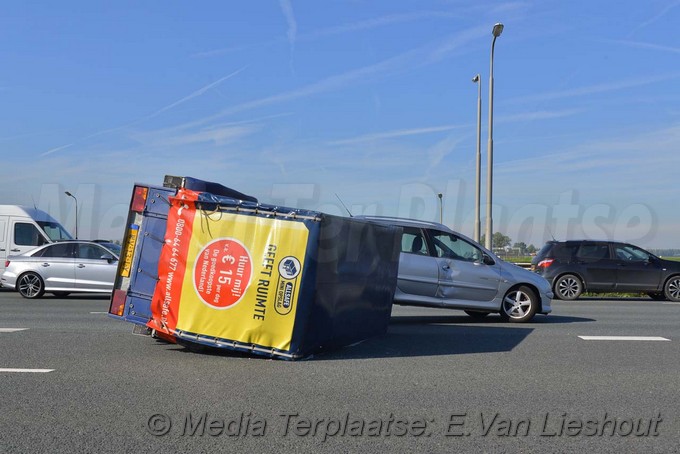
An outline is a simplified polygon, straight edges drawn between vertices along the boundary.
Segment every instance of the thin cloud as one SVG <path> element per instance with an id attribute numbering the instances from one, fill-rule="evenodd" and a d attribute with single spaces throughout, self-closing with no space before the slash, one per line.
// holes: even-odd
<path id="1" fill-rule="evenodd" d="M 328 142 L 328 145 L 341 145 L 354 144 L 401 137 L 436 133 L 441 132 L 464 128 L 469 128 L 470 124 L 461 124 L 459 125 L 445 125 L 419 128 L 405 129 L 376 133 L 363 135 L 355 137 Z M 521 113 L 512 115 L 501 116 L 496 119 L 497 122 L 506 123 L 560 118 L 573 115 L 582 112 L 582 110 L 576 109 L 559 111 L 542 111 Z"/>
<path id="2" fill-rule="evenodd" d="M 506 162 L 498 166 L 497 173 L 513 175 L 520 171 L 532 175 L 544 175 L 548 178 L 555 178 L 555 174 L 545 172 L 545 168 L 559 168 L 561 176 L 567 179 L 573 178 L 573 173 L 581 172 L 585 169 L 598 169 L 597 176 L 608 185 L 613 181 L 621 181 L 621 172 L 624 170 L 632 172 L 636 175 L 654 175 L 664 171 L 672 171 L 680 158 L 676 152 L 680 142 L 680 124 L 642 134 L 592 141 L 570 149 L 559 150 L 554 153 Z M 609 172 L 615 174 L 611 180 L 604 176 Z M 656 150 L 651 155 L 647 150 Z"/>
<path id="3" fill-rule="evenodd" d="M 509 102 L 526 102 L 541 101 L 564 98 L 576 97 L 606 92 L 615 91 L 652 84 L 667 80 L 675 79 L 680 77 L 680 73 L 673 73 L 668 75 L 631 79 L 600 84 L 577 88 L 556 92 L 552 92 L 526 96 L 509 100 Z"/>
<path id="4" fill-rule="evenodd" d="M 511 115 L 499 116 L 496 121 L 505 123 L 529 121 L 540 120 L 544 120 L 556 118 L 561 118 L 575 115 L 584 111 L 581 109 L 567 109 L 569 110 L 555 111 L 540 111 L 520 113 Z"/>
<path id="5" fill-rule="evenodd" d="M 279 4 L 284 15 L 288 26 L 287 33 L 287 38 L 289 43 L 292 49 L 294 47 L 297 33 L 297 23 L 294 14 L 291 2 L 288 0 L 279 0 Z"/>
<path id="6" fill-rule="evenodd" d="M 194 126 L 209 122 L 221 117 L 243 111 L 308 97 L 338 89 L 353 83 L 365 83 L 369 80 L 381 76 L 410 70 L 430 65 L 450 56 L 456 52 L 469 50 L 468 44 L 488 34 L 488 25 L 463 30 L 443 40 L 413 49 L 370 65 L 326 78 L 298 89 L 247 102 L 225 109 L 218 113 L 192 123 Z"/>
<path id="7" fill-rule="evenodd" d="M 428 56 L 431 62 L 439 61 L 453 52 L 466 47 L 468 44 L 476 42 L 482 37 L 489 34 L 489 25 L 484 25 L 464 30 L 452 36 L 431 52 Z"/>
<path id="8" fill-rule="evenodd" d="M 652 24 L 660 19 L 664 16 L 670 11 L 674 8 L 680 5 L 680 1 L 676 0 L 669 4 L 665 7 L 658 13 L 656 15 L 645 21 L 644 21 L 632 30 L 628 35 L 629 37 L 642 28 L 646 27 Z"/>
<path id="9" fill-rule="evenodd" d="M 160 147 L 171 147 L 213 142 L 216 145 L 223 145 L 249 135 L 260 129 L 255 125 L 243 125 L 239 126 L 229 126 L 206 129 L 201 131 L 171 136 L 165 134 L 151 133 L 138 134 L 135 138 L 141 142 L 151 146 Z"/>
<path id="10" fill-rule="evenodd" d="M 10 136 L 0 137 L 0 141 L 7 141 L 19 139 L 29 137 L 33 137 L 51 134 L 61 131 L 62 130 L 49 130 L 45 131 L 27 133 L 24 133 Z"/>
<path id="11" fill-rule="evenodd" d="M 279 0 L 279 4 L 285 17 L 287 24 L 287 32 L 286 34 L 290 50 L 289 65 L 292 73 L 294 73 L 294 55 L 297 32 L 297 24 L 290 0 Z"/>
<path id="12" fill-rule="evenodd" d="M 299 39 L 297 31 L 297 23 L 290 0 L 279 0 L 279 5 L 285 17 L 287 26 L 286 38 L 277 37 L 263 42 L 242 45 L 238 45 L 222 48 L 198 52 L 189 56 L 192 58 L 205 58 L 219 56 L 235 52 L 243 51 L 272 46 L 280 43 L 285 39 L 289 44 L 292 51 L 298 38 Z"/>
<path id="13" fill-rule="evenodd" d="M 211 89 L 218 86 L 225 81 L 237 75 L 246 69 L 247 65 L 241 68 L 195 91 L 189 95 L 162 108 L 138 121 L 141 122 L 155 117 L 182 104 L 202 95 Z"/>
<path id="14" fill-rule="evenodd" d="M 312 41 L 321 38 L 374 29 L 395 24 L 411 22 L 426 19 L 443 19 L 461 17 L 460 14 L 452 13 L 441 11 L 425 11 L 410 13 L 389 15 L 350 23 L 313 31 L 302 34 L 297 34 L 297 25 L 290 9 L 291 17 L 295 26 L 291 29 L 289 21 L 289 27 L 286 39 L 290 42 L 291 38 L 291 30 L 294 31 L 293 37 L 295 42 L 306 41 Z M 223 55 L 229 53 L 274 45 L 281 42 L 281 37 L 263 42 L 249 45 L 234 46 L 195 53 L 190 57 L 201 58 Z"/>
<path id="15" fill-rule="evenodd" d="M 461 16 L 454 13 L 439 11 L 421 11 L 411 13 L 399 14 L 395 14 L 349 23 L 310 32 L 299 37 L 300 40 L 309 40 L 341 34 L 352 33 L 365 30 L 369 30 L 390 25 L 401 23 L 412 22 L 424 19 L 439 18 L 455 18 Z"/>
<path id="16" fill-rule="evenodd" d="M 243 71 L 247 67 L 243 67 L 215 81 L 195 91 L 189 95 L 162 108 L 145 117 L 123 125 L 99 131 L 80 138 L 73 143 L 57 147 L 41 154 L 40 156 L 46 156 L 56 152 L 70 147 L 76 143 L 82 142 L 89 139 L 134 126 L 144 122 L 172 109 L 197 97 L 202 95 L 209 90 L 219 85 L 226 80 L 231 78 Z"/>
<path id="17" fill-rule="evenodd" d="M 429 161 L 429 165 L 424 178 L 429 181 L 432 171 L 438 168 L 444 158 L 453 152 L 460 143 L 464 141 L 464 137 L 455 134 L 451 134 L 433 145 L 428 151 Z"/>
<path id="18" fill-rule="evenodd" d="M 70 144 L 63 145 L 55 148 L 53 148 L 39 155 L 42 157 L 50 155 L 56 152 L 70 147 L 74 145 L 74 143 L 70 143 Z"/>
<path id="19" fill-rule="evenodd" d="M 237 126 L 261 123 L 267 120 L 285 117 L 293 115 L 293 112 L 284 112 L 282 113 L 263 116 L 250 119 L 230 122 L 212 126 L 213 127 L 218 127 Z M 178 135 L 178 132 L 188 130 L 196 127 L 200 124 L 194 121 L 156 130 L 143 132 L 141 135 L 154 135 L 152 134 L 169 136 L 172 135 Z"/>
<path id="20" fill-rule="evenodd" d="M 446 131 L 467 127 L 469 125 L 445 125 L 441 126 L 397 130 L 379 133 L 363 135 L 357 137 L 329 142 L 328 145 L 342 145 L 362 143 L 378 140 L 409 136 L 428 134 Z"/>
<path id="21" fill-rule="evenodd" d="M 522 11 L 532 6 L 528 3 L 524 2 L 508 2 L 494 7 L 491 11 L 493 14 L 506 13 L 517 11 Z"/>
<path id="22" fill-rule="evenodd" d="M 639 42 L 634 41 L 616 40 L 609 40 L 609 42 L 617 43 L 622 44 L 633 47 L 640 48 L 644 48 L 665 51 L 676 53 L 680 53 L 680 48 L 660 45 L 651 43 Z"/>
<path id="23" fill-rule="evenodd" d="M 255 48 L 264 47 L 270 46 L 281 42 L 280 37 L 275 39 L 271 40 L 257 44 L 241 45 L 224 48 L 216 49 L 205 51 L 197 52 L 189 56 L 192 58 L 205 58 L 224 55 L 229 53 L 253 49 Z"/>

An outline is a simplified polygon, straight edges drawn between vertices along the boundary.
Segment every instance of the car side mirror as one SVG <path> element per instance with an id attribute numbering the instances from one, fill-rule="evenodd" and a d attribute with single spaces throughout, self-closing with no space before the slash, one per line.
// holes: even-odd
<path id="1" fill-rule="evenodd" d="M 111 255 L 107 254 L 105 254 L 101 256 L 100 259 L 106 260 L 108 263 L 112 263 L 116 261 L 115 257 Z"/>
<path id="2" fill-rule="evenodd" d="M 484 253 L 483 256 L 483 263 L 486 265 L 494 265 L 495 263 L 494 259 L 490 256 L 488 254 Z"/>

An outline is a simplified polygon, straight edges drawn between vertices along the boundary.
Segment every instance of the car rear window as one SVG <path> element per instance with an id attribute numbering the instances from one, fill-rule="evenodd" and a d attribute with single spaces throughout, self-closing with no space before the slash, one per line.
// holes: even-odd
<path id="1" fill-rule="evenodd" d="M 580 246 L 576 255 L 580 258 L 593 259 L 604 259 L 609 258 L 609 247 L 607 244 L 585 243 Z"/>
<path id="2" fill-rule="evenodd" d="M 553 251 L 553 257 L 562 260 L 566 260 L 572 258 L 575 254 L 579 246 L 578 244 L 563 243 L 556 246 Z"/>
<path id="3" fill-rule="evenodd" d="M 539 261 L 545 258 L 552 258 L 565 261 L 569 261 L 575 254 L 581 243 L 575 242 L 577 243 L 569 242 L 566 243 L 550 242 L 545 244 L 537 254 L 536 256 Z"/>
<path id="4" fill-rule="evenodd" d="M 33 255 L 36 257 L 43 257 L 47 258 L 54 257 L 72 257 L 72 246 L 69 244 L 55 244 L 46 247 L 42 250 L 38 251 Z"/>

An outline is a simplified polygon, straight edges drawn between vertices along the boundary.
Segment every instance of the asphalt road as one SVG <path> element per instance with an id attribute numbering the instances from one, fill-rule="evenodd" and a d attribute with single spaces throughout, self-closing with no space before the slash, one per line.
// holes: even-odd
<path id="1" fill-rule="evenodd" d="M 87 297 L 52 298 L 30 301 L 0 289 L 0 452 L 542 452 L 680 452 L 680 305 L 646 300 L 589 300 L 554 303 L 554 313 L 524 325 L 505 324 L 495 315 L 477 323 L 460 312 L 395 306 L 388 334 L 297 363 L 231 354 L 200 354 L 131 333 L 131 325 L 107 317 L 108 299 Z M 586 340 L 578 336 L 635 336 L 643 339 Z M 8 370 L 46 369 L 50 372 Z"/>

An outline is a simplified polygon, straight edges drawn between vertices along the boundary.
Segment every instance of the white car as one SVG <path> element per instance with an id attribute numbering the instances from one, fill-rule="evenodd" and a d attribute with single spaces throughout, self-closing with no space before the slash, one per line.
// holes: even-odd
<path id="1" fill-rule="evenodd" d="M 554 296 L 549 283 L 539 275 L 516 265 L 505 262 L 477 243 L 441 224 L 408 219 L 371 216 L 358 216 L 362 219 L 403 228 L 397 286 L 393 303 L 400 305 L 461 309 L 474 318 L 484 317 L 491 313 L 498 313 L 509 322 L 526 322 L 532 319 L 536 313 L 547 314 L 551 312 L 551 300 Z"/>
<path id="2" fill-rule="evenodd" d="M 23 297 L 31 299 L 40 298 L 46 291 L 60 297 L 76 292 L 111 293 L 119 258 L 114 252 L 97 243 L 84 241 L 64 241 L 45 245 L 23 254 L 7 257 L 5 270 L 0 281 L 3 287 L 17 290 Z"/>

